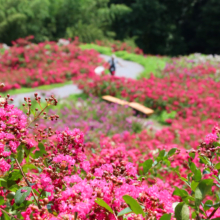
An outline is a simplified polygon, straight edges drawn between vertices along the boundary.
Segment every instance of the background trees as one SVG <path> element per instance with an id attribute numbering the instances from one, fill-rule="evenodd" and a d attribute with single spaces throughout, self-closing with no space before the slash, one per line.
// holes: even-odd
<path id="1" fill-rule="evenodd" d="M 220 53 L 220 47 L 219 41 L 220 35 L 220 2 L 217 0 L 174 0 L 176 1 L 167 0 L 79 0 L 0 0 L 0 41 L 9 44 L 12 40 L 29 35 L 34 35 L 36 42 L 47 40 L 56 40 L 59 38 L 79 36 L 80 40 L 84 42 L 92 42 L 96 40 L 107 39 L 111 40 L 116 39 L 133 41 L 147 53 L 156 54 L 164 54 L 173 55 L 186 54 L 194 52 L 211 53 Z"/>

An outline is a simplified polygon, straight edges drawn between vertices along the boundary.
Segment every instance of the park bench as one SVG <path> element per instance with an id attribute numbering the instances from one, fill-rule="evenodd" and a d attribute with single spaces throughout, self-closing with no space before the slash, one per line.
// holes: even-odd
<path id="1" fill-rule="evenodd" d="M 154 113 L 154 110 L 151 109 L 146 107 L 143 105 L 136 102 L 128 102 L 124 100 L 122 100 L 112 96 L 106 95 L 107 96 L 102 96 L 102 100 L 103 99 L 106 101 L 114 103 L 121 105 L 126 105 L 146 115 L 150 115 Z"/>

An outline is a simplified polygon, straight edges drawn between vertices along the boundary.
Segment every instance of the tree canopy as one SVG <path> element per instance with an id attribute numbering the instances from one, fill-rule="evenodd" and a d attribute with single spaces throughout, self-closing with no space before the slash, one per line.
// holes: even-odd
<path id="1" fill-rule="evenodd" d="M 173 55 L 186 54 L 194 52 L 209 53 L 220 53 L 220 45 L 218 43 L 220 36 L 220 0 L 174 0 L 176 1 L 165 0 L 79 0 L 0 0 L 0 42 L 10 44 L 12 40 L 34 34 L 36 42 L 48 40 L 56 40 L 60 38 L 73 38 L 77 35 L 82 42 L 91 42 L 104 39 L 125 40 L 131 39 L 148 54 L 162 54 Z"/>

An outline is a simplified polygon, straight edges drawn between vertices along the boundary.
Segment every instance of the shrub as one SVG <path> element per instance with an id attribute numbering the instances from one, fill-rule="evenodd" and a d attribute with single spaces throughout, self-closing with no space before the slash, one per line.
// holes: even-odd
<path id="1" fill-rule="evenodd" d="M 93 50 L 81 50 L 78 46 L 78 42 L 76 38 L 74 41 L 66 45 L 62 45 L 58 46 L 56 42 L 47 42 L 36 44 L 32 44 L 29 42 L 29 38 L 25 39 L 18 39 L 10 49 L 5 51 L 1 56 L 0 67 L 0 72 L 2 80 L 5 84 L 4 92 L 5 91 L 15 88 L 26 87 L 36 87 L 42 85 L 47 85 L 55 83 L 61 83 L 67 81 L 73 77 L 77 77 L 84 74 L 90 77 L 95 74 L 94 70 L 96 66 L 100 65 L 102 62 L 101 58 L 99 58 L 98 53 Z"/>
<path id="2" fill-rule="evenodd" d="M 47 127 L 53 127 L 53 129 L 60 131 L 67 127 L 71 129 L 75 128 L 79 128 L 85 135 L 85 141 L 99 144 L 99 140 L 102 135 L 108 136 L 112 136 L 114 134 L 121 134 L 125 132 L 135 133 L 142 131 L 142 125 L 133 115 L 133 110 L 127 106 L 121 106 L 116 104 L 112 104 L 101 102 L 98 98 L 90 97 L 85 100 L 78 99 L 74 101 L 67 99 L 61 100 L 62 104 L 59 105 L 60 110 L 55 109 L 48 112 L 51 114 L 60 115 L 59 121 L 49 121 L 43 124 Z"/>

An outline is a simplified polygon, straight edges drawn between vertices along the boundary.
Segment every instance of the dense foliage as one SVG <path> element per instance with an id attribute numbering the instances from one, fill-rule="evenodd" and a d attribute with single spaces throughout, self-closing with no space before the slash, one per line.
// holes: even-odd
<path id="1" fill-rule="evenodd" d="M 219 53 L 218 40 L 220 36 L 219 27 L 219 16 L 220 2 L 217 0 L 179 0 L 175 1 L 165 0 L 87 0 L 16 0 L 0 0 L 0 42 L 10 44 L 12 40 L 34 34 L 36 42 L 48 40 L 57 40 L 60 38 L 69 37 L 73 38 L 77 36 L 84 42 L 91 42 L 102 39 L 116 39 L 133 41 L 148 54 L 168 54 L 172 55 L 187 54 L 195 52 L 208 53 Z"/>
<path id="2" fill-rule="evenodd" d="M 116 4 L 118 5 L 113 4 L 109 7 L 107 6 L 108 0 L 100 0 L 96 1 L 90 0 L 73 0 L 20 0 L 16 1 L 12 0 L 0 0 L 0 42 L 10 44 L 12 40 L 34 34 L 36 42 L 48 40 L 57 40 L 60 38 L 69 37 L 73 38 L 77 36 L 79 37 L 81 41 L 90 42 L 114 35 L 109 29 L 109 25 L 118 17 L 122 16 L 130 11 L 130 9 L 124 5 Z"/>
<path id="3" fill-rule="evenodd" d="M 155 1 L 147 0 L 144 1 L 140 0 L 111 0 L 110 3 L 119 4 L 125 4 L 133 10 L 130 13 L 121 19 L 117 19 L 112 28 L 117 34 L 117 39 L 134 38 L 138 46 L 142 48 L 145 52 L 155 54 L 169 54 L 173 55 L 186 54 L 197 52 L 206 53 L 219 53 L 218 39 L 220 35 L 219 28 L 219 14 L 220 2 L 217 0 L 197 0 L 193 1 L 189 0 L 179 0 L 175 1 L 165 0 L 153 0 Z"/>

